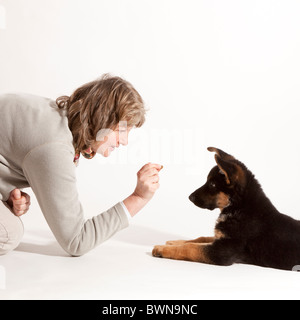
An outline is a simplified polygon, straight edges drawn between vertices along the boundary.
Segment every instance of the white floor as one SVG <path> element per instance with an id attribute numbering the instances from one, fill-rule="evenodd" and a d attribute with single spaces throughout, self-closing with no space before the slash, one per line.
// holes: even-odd
<path id="1" fill-rule="evenodd" d="M 90 214 L 107 209 L 133 192 L 136 184 L 136 172 L 149 161 L 163 164 L 159 191 L 139 216 L 134 218 L 129 227 L 83 257 L 73 258 L 66 255 L 56 242 L 34 200 L 31 209 L 24 217 L 25 233 L 21 245 L 13 252 L 0 258 L 0 299 L 298 299 L 300 295 L 300 273 L 275 270 L 246 265 L 223 267 L 154 258 L 150 254 L 154 245 L 181 238 L 185 239 L 211 235 L 217 215 L 195 207 L 188 199 L 188 195 L 205 182 L 210 169 L 215 165 L 213 154 L 206 151 L 207 146 L 219 147 L 245 163 L 257 176 L 268 196 L 280 211 L 300 220 L 299 203 L 300 158 L 299 137 L 299 105 L 300 1 L 294 1 L 84 1 L 80 0 L 22 1 L 0 0 L 0 10 L 8 25 L 0 26 L 1 60 L 0 92 L 26 92 L 54 98 L 62 94 L 70 94 L 77 87 L 100 76 L 104 72 L 120 75 L 134 84 L 146 102 L 147 120 L 143 127 L 131 132 L 129 146 L 114 152 L 108 159 L 100 156 L 91 161 L 82 159 L 78 170 L 78 184 L 86 212 Z M 132 42 L 120 37 L 120 30 L 131 36 Z M 83 44 L 80 49 L 75 46 L 79 42 Z"/>
<path id="2" fill-rule="evenodd" d="M 15 251 L 5 256 L 0 257 L 0 273 L 1 277 L 0 288 L 0 299 L 298 299 L 300 288 L 300 274 L 296 272 L 289 272 L 263 268 L 247 265 L 236 265 L 229 267 L 221 267 L 182 261 L 176 261 L 151 257 L 151 252 L 153 245 L 163 243 L 167 240 L 176 239 L 181 236 L 172 233 L 132 222 L 129 228 L 120 232 L 108 241 L 84 256 L 77 258 L 73 258 L 66 255 L 56 242 L 46 224 L 34 215 L 24 221 L 28 224 L 23 241 Z M 42 226 L 38 228 L 28 223 L 36 218 Z"/>

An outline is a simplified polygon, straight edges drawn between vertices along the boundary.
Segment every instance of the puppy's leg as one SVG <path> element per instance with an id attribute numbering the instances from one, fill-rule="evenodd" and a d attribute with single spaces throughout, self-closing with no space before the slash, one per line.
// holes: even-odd
<path id="1" fill-rule="evenodd" d="M 187 243 L 210 243 L 214 242 L 215 238 L 213 237 L 199 237 L 199 238 L 192 240 L 180 240 L 168 241 L 167 240 L 166 245 L 181 245 Z"/>
<path id="2" fill-rule="evenodd" d="M 167 240 L 166 245 L 182 245 L 186 243 L 188 241 L 186 240 L 170 240 L 172 241 L 168 241 Z"/>
<path id="3" fill-rule="evenodd" d="M 173 245 L 155 246 L 152 252 L 153 256 L 179 260 L 184 260 L 204 263 L 227 266 L 232 264 L 236 262 L 243 262 L 244 256 L 244 244 L 239 241 L 232 239 L 225 239 L 224 238 L 215 240 L 213 243 L 187 243 L 180 245 Z"/>
<path id="4" fill-rule="evenodd" d="M 213 243 L 215 241 L 215 237 L 198 237 L 200 238 L 195 238 L 197 239 L 186 241 L 189 243 Z"/>
<path id="5" fill-rule="evenodd" d="M 207 254 L 207 248 L 212 244 L 190 243 L 186 243 L 181 245 L 171 245 L 159 246 L 155 246 L 152 252 L 153 256 L 166 258 L 178 260 L 184 260 L 197 262 L 208 263 L 212 263 Z"/>

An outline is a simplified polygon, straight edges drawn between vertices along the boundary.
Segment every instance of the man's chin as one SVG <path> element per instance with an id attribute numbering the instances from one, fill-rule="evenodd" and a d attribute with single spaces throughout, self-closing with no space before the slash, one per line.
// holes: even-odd
<path id="1" fill-rule="evenodd" d="M 108 149 L 106 149 L 102 155 L 105 157 L 109 157 L 111 153 L 113 150 L 112 151 L 109 147 Z"/>

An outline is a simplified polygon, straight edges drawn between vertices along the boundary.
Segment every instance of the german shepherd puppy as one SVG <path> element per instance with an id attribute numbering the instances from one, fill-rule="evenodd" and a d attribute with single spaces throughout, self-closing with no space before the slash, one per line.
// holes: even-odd
<path id="1" fill-rule="evenodd" d="M 236 263 L 242 263 L 287 270 L 291 270 L 295 267 L 300 267 L 300 222 L 279 212 L 265 195 L 259 183 L 245 165 L 230 155 L 217 148 L 209 147 L 208 150 L 215 153 L 216 166 L 210 171 L 206 183 L 190 195 L 189 199 L 198 207 L 212 210 L 219 208 L 221 212 L 215 227 L 214 237 L 202 237 L 189 241 L 180 240 L 176 241 L 168 241 L 164 246 L 155 246 L 152 252 L 153 256 L 180 260 L 184 260 L 226 266 Z"/>

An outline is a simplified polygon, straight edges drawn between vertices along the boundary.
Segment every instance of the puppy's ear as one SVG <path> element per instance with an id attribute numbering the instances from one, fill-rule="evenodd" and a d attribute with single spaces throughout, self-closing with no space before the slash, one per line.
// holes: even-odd
<path id="1" fill-rule="evenodd" d="M 228 154 L 220 149 L 213 147 L 208 147 L 207 150 L 211 152 L 215 152 L 222 160 L 233 160 L 236 159 L 232 156 Z"/>
<path id="2" fill-rule="evenodd" d="M 216 162 L 219 168 L 221 173 L 224 174 L 227 185 L 230 185 L 233 179 L 232 178 L 236 170 L 236 165 L 233 163 L 229 161 L 225 161 L 222 159 L 216 154 L 215 157 Z"/>
<path id="3" fill-rule="evenodd" d="M 224 174 L 226 182 L 228 185 L 238 183 L 242 186 L 245 184 L 245 173 L 241 166 L 239 165 L 239 161 L 237 161 L 234 157 L 219 149 L 211 147 L 207 149 L 212 152 L 216 152 L 215 157 L 216 162 L 222 174 Z"/>

